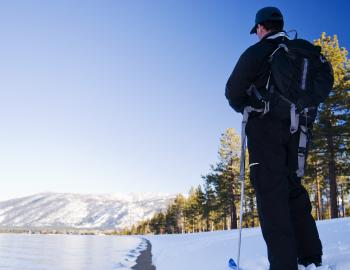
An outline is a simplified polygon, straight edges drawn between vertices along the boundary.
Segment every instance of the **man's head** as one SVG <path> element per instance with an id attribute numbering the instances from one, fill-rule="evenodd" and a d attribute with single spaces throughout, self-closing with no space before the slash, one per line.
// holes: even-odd
<path id="1" fill-rule="evenodd" d="M 284 23 L 283 16 L 281 12 L 278 8 L 274 7 L 266 7 L 261 9 L 257 12 L 255 20 L 255 24 L 250 33 L 252 34 L 256 33 L 259 38 L 260 39 L 261 39 L 268 33 L 272 31 L 282 31 L 283 29 Z"/>

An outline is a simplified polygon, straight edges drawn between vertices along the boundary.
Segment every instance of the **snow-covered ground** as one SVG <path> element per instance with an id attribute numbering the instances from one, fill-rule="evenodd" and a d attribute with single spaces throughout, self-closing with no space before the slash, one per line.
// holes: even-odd
<path id="1" fill-rule="evenodd" d="M 230 257 L 236 258 L 237 250 L 238 230 L 232 230 L 230 231 L 221 231 L 204 233 L 177 235 L 147 236 L 146 238 L 150 240 L 152 244 L 153 262 L 158 270 L 228 270 L 227 262 Z M 317 222 L 324 253 L 323 260 L 324 264 L 335 265 L 335 270 L 350 270 L 350 218 L 342 218 Z M 243 229 L 242 236 L 241 267 L 245 270 L 267 270 L 269 265 L 267 257 L 266 248 L 261 232 L 260 228 L 251 228 L 249 229 Z"/>

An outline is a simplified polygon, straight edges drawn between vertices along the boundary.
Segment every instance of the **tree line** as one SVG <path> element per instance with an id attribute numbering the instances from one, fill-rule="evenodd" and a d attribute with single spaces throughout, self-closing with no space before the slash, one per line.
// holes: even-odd
<path id="1" fill-rule="evenodd" d="M 350 62 L 346 48 L 340 47 L 336 34 L 332 37 L 322 33 L 321 37 L 313 42 L 322 48 L 322 53 L 332 64 L 335 82 L 329 98 L 320 106 L 318 116 L 312 130 L 312 139 L 307 160 L 306 174 L 303 179 L 303 184 L 308 191 L 313 208 L 313 214 L 316 220 L 350 216 L 350 169 L 349 152 L 350 130 L 349 122 L 350 110 Z M 192 187 L 188 196 L 178 195 L 173 202 L 166 210 L 155 214 L 152 218 L 141 222 L 117 233 L 124 234 L 164 234 L 196 232 L 231 229 L 237 228 L 240 210 L 239 200 L 240 196 L 239 170 L 240 166 L 240 136 L 230 127 L 221 137 L 217 163 L 211 166 L 209 173 L 202 176 L 203 184 L 197 187 Z M 259 222 L 254 191 L 249 180 L 249 172 L 247 169 L 245 182 L 246 186 L 243 222 L 243 227 L 252 227 L 259 226 Z"/>

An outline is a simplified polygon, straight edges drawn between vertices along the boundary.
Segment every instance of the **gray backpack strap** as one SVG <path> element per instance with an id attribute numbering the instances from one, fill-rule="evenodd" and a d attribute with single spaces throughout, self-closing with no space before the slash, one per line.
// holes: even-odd
<path id="1" fill-rule="evenodd" d="M 308 139 L 307 133 L 308 135 L 308 130 L 306 126 L 300 125 L 300 134 L 298 150 L 298 168 L 296 171 L 297 176 L 300 177 L 304 176 L 305 171 L 306 155 L 306 147 Z"/>
<path id="2" fill-rule="evenodd" d="M 246 133 L 245 132 L 245 128 L 248 121 L 249 115 L 249 114 L 254 111 L 257 112 L 264 112 L 264 109 L 258 109 L 250 106 L 246 106 L 245 108 L 244 106 L 243 117 L 242 124 L 241 139 L 245 138 Z"/>
<path id="3" fill-rule="evenodd" d="M 290 106 L 290 131 L 292 134 L 296 132 L 298 130 L 299 122 L 299 114 L 297 114 L 296 109 L 296 107 L 294 103 L 293 102 Z"/>
<path id="4" fill-rule="evenodd" d="M 257 112 L 262 112 L 265 110 L 261 109 L 257 109 L 253 107 L 249 106 L 247 106 L 244 108 L 243 115 L 241 133 L 241 141 L 242 145 L 241 150 L 240 171 L 240 181 L 243 181 L 244 183 L 245 164 L 246 138 L 246 133 L 245 131 L 247 123 L 249 118 L 249 114 L 254 111 Z"/>

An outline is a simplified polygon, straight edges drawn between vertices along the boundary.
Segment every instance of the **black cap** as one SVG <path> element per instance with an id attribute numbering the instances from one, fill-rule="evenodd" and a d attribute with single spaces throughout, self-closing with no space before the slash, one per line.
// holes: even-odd
<path id="1" fill-rule="evenodd" d="M 255 20 L 255 24 L 251 31 L 250 30 L 250 34 L 252 34 L 256 33 L 257 27 L 257 25 L 267 21 L 283 21 L 283 16 L 281 12 L 278 8 L 274 7 L 264 7 L 257 12 Z"/>

